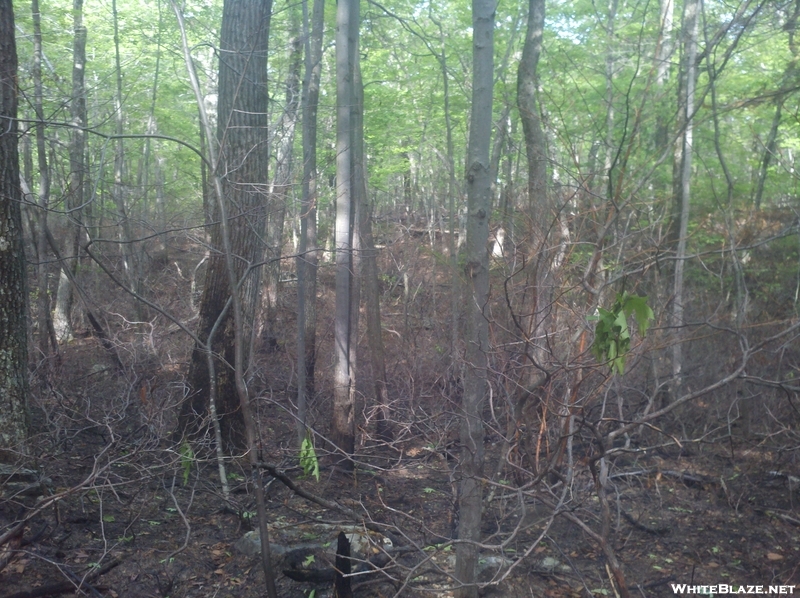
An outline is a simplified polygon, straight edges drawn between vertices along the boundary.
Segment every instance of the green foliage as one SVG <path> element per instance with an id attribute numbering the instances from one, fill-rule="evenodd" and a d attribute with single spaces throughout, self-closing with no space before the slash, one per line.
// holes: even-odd
<path id="1" fill-rule="evenodd" d="M 598 315 L 589 318 L 598 322 L 595 327 L 595 337 L 592 347 L 592 352 L 599 361 L 610 362 L 612 373 L 616 371 L 620 375 L 624 374 L 625 360 L 630 348 L 631 339 L 627 321 L 630 316 L 634 314 L 638 327 L 639 335 L 644 336 L 654 317 L 653 311 L 647 304 L 647 297 L 632 295 L 624 292 L 618 294 L 615 301 L 610 310 L 599 308 Z"/>
<path id="2" fill-rule="evenodd" d="M 300 464 L 306 476 L 311 475 L 319 482 L 319 464 L 313 443 L 313 440 L 309 432 L 301 443 L 299 458 Z"/>
<path id="3" fill-rule="evenodd" d="M 188 483 L 192 466 L 194 462 L 194 454 L 190 444 L 186 441 L 184 441 L 180 448 L 181 464 L 183 472 L 183 484 L 185 487 Z"/>

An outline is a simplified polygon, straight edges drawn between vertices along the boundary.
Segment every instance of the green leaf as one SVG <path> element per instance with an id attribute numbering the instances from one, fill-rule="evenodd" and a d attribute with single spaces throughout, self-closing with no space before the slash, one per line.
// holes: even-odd
<path id="1" fill-rule="evenodd" d="M 318 483 L 319 479 L 319 462 L 314 447 L 312 438 L 309 431 L 301 444 L 299 459 L 300 463 L 305 475 L 312 475 Z"/>
<path id="2" fill-rule="evenodd" d="M 629 296 L 626 301 L 625 308 L 628 315 L 632 312 L 635 316 L 638 327 L 639 335 L 645 336 L 651 322 L 654 318 L 654 312 L 647 304 L 647 298 L 640 296 Z"/>
<path id="3" fill-rule="evenodd" d="M 631 338 L 627 320 L 631 315 L 635 315 L 640 335 L 644 336 L 654 316 L 652 309 L 647 305 L 647 298 L 623 292 L 617 296 L 610 311 L 599 306 L 596 315 L 590 318 L 597 322 L 595 329 L 595 337 L 591 350 L 598 361 L 605 361 L 610 365 L 612 373 L 623 375 L 627 356 L 631 346 Z"/>
<path id="4" fill-rule="evenodd" d="M 617 314 L 614 323 L 618 328 L 620 338 L 628 338 L 629 336 L 627 322 L 627 317 L 624 310 Z"/>

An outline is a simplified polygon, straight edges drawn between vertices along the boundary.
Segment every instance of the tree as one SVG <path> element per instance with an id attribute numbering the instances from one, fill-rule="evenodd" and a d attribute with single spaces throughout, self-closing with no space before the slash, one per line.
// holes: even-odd
<path id="1" fill-rule="evenodd" d="M 117 0 L 111 0 L 114 35 L 115 76 L 116 87 L 115 104 L 115 131 L 116 137 L 114 160 L 114 183 L 112 189 L 112 195 L 121 225 L 120 230 L 120 247 L 130 290 L 140 295 L 143 291 L 140 260 L 135 248 L 130 209 L 126 201 L 124 179 L 126 160 L 123 138 L 125 117 L 124 113 L 123 76 L 121 58 L 119 28 L 119 17 L 117 7 Z M 138 320 L 143 320 L 142 304 L 137 301 L 135 307 Z"/>
<path id="2" fill-rule="evenodd" d="M 0 291 L 0 457 L 4 460 L 14 452 L 23 452 L 28 430 L 27 383 L 27 330 L 26 325 L 27 303 L 21 210 L 22 197 L 19 175 L 17 107 L 17 56 L 13 7 L 11 0 L 0 0 L 0 122 L 4 131 L 0 138 L 0 278 L 3 282 Z"/>
<path id="3" fill-rule="evenodd" d="M 36 116 L 36 136 L 37 158 L 39 173 L 38 198 L 39 207 L 38 216 L 38 233 L 36 245 L 37 255 L 37 280 L 38 288 L 37 323 L 39 335 L 38 349 L 44 357 L 49 355 L 51 346 L 54 351 L 58 350 L 50 312 L 50 301 L 48 279 L 48 266 L 46 234 L 50 199 L 51 178 L 47 155 L 47 141 L 45 137 L 45 126 L 43 108 L 42 60 L 43 56 L 42 45 L 41 16 L 38 0 L 32 0 L 31 7 L 34 36 L 34 58 L 32 75 L 34 84 L 34 109 Z"/>
<path id="4" fill-rule="evenodd" d="M 537 257 L 531 260 L 529 279 L 530 294 L 530 305 L 527 309 L 529 323 L 522 332 L 527 346 L 533 339 L 544 339 L 543 329 L 552 289 L 552 276 L 546 259 L 547 247 L 545 242 L 550 225 L 551 214 L 547 180 L 547 147 L 540 114 L 538 65 L 542 50 L 545 16 L 545 0 L 529 0 L 527 30 L 522 57 L 519 63 L 517 81 L 517 101 L 523 128 L 528 168 L 528 201 L 531 232 L 531 245 Z M 533 346 L 530 357 L 535 361 L 535 367 L 527 368 L 530 373 L 525 385 L 529 392 L 546 379 L 540 366 L 544 357 L 544 347 Z"/>
<path id="5" fill-rule="evenodd" d="M 297 263 L 298 291 L 298 411 L 297 415 L 298 443 L 301 444 L 306 434 L 307 397 L 313 396 L 315 387 L 316 339 L 316 297 L 318 260 L 317 236 L 317 111 L 319 98 L 324 16 L 324 0 L 314 0 L 310 32 L 308 21 L 308 1 L 303 0 L 303 11 L 305 62 L 302 86 L 302 111 L 303 174 L 301 208 L 301 229 Z"/>
<path id="6" fill-rule="evenodd" d="M 267 261 L 263 286 L 253 288 L 254 292 L 263 294 L 262 311 L 257 315 L 256 330 L 262 335 L 266 332 L 273 337 L 277 332 L 259 324 L 263 317 L 268 325 L 275 320 L 274 315 L 280 291 L 281 268 L 285 221 L 288 203 L 291 197 L 295 131 L 301 100 L 300 82 L 303 50 L 297 19 L 297 10 L 291 8 L 290 27 L 297 34 L 289 41 L 289 68 L 285 82 L 285 99 L 283 112 L 275 125 L 275 173 L 272 180 L 266 228 Z M 251 348 L 256 344 L 252 341 Z"/>
<path id="7" fill-rule="evenodd" d="M 267 107 L 267 50 L 271 2 L 264 0 L 249 0 L 241 2 L 225 2 L 220 41 L 217 140 L 219 147 L 215 176 L 219 179 L 227 214 L 216 208 L 211 229 L 212 252 L 200 307 L 199 337 L 207 342 L 214 329 L 219 331 L 211 343 L 222 358 L 217 363 L 217 410 L 220 415 L 223 439 L 230 448 L 246 447 L 245 431 L 235 381 L 237 334 L 244 335 L 244 330 L 237 331 L 228 303 L 233 293 L 239 293 L 242 301 L 251 300 L 242 307 L 245 314 L 253 315 L 253 297 L 244 286 L 257 283 L 258 261 L 263 253 L 260 243 L 264 230 L 268 190 Z M 204 346 L 195 345 L 188 377 L 193 394 L 184 404 L 181 413 L 181 431 L 196 429 L 199 417 L 207 412 L 210 380 Z M 230 256 L 225 254 L 223 223 L 230 228 Z M 228 257 L 232 260 L 234 286 L 229 278 Z"/>
<path id="8" fill-rule="evenodd" d="M 334 394 L 331 439 L 335 449 L 341 451 L 346 455 L 352 455 L 355 447 L 354 361 L 353 354 L 355 339 L 352 335 L 354 211 L 355 207 L 353 188 L 352 114 L 354 94 L 354 47 L 358 42 L 353 39 L 352 28 L 357 32 L 357 0 L 342 0 L 337 4 L 336 55 L 336 95 L 337 99 L 336 140 L 336 297 L 334 335 L 335 339 Z M 346 468 L 352 467 L 352 461 L 346 460 L 344 464 Z"/>
<path id="9" fill-rule="evenodd" d="M 683 44 L 682 95 L 679 99 L 682 112 L 683 131 L 678 140 L 679 147 L 676 153 L 680 165 L 676 197 L 677 243 L 673 285 L 672 324 L 679 339 L 684 317 L 684 278 L 690 203 L 695 103 L 695 90 L 697 78 L 697 60 L 699 0 L 688 0 L 684 6 L 683 25 Z M 672 370 L 673 398 L 679 397 L 682 383 L 683 355 L 682 342 L 678 341 L 672 344 Z"/>
<path id="10" fill-rule="evenodd" d="M 460 460 L 459 515 L 455 576 L 462 585 L 456 592 L 457 598 L 477 598 L 479 589 L 474 584 L 478 559 L 477 543 L 480 538 L 482 510 L 482 480 L 484 465 L 484 432 L 483 409 L 488 392 L 488 370 L 489 332 L 487 305 L 489 297 L 489 270 L 487 246 L 492 199 L 489 157 L 492 122 L 494 29 L 496 2 L 492 0 L 473 0 L 473 56 L 472 105 L 466 179 L 468 193 L 466 257 L 465 274 L 468 282 L 465 288 L 467 324 L 465 338 L 466 345 L 463 401 L 460 426 L 461 456 Z"/>
<path id="11" fill-rule="evenodd" d="M 56 303 L 53 320 L 56 337 L 60 341 L 68 340 L 72 335 L 72 327 L 70 317 L 73 293 L 73 288 L 69 274 L 74 275 L 77 269 L 77 261 L 81 224 L 81 216 L 85 195 L 85 158 L 86 134 L 83 128 L 87 125 L 85 85 L 87 30 L 83 23 L 83 0 L 73 0 L 73 47 L 72 96 L 70 100 L 70 116 L 73 127 L 70 132 L 69 163 L 69 186 L 66 205 L 68 225 L 62 255 L 61 272 L 56 297 Z"/>

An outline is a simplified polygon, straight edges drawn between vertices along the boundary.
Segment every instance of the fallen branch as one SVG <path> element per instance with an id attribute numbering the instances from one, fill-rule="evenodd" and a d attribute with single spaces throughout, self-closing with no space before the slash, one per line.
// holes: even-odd
<path id="1" fill-rule="evenodd" d="M 363 524 L 368 530 L 387 536 L 392 542 L 394 546 L 402 546 L 407 544 L 401 539 L 387 530 L 388 525 L 365 520 L 361 515 L 354 510 L 344 506 L 336 502 L 325 499 L 306 490 L 295 484 L 293 480 L 284 473 L 275 465 L 261 461 L 258 465 L 265 470 L 276 479 L 281 482 L 297 495 L 328 509 L 340 512 L 353 520 Z"/>
<path id="2" fill-rule="evenodd" d="M 796 526 L 800 526 L 800 520 L 784 512 L 774 509 L 767 509 L 756 507 L 752 508 L 756 512 L 769 517 L 775 517 L 780 519 L 788 523 Z"/>
<path id="3" fill-rule="evenodd" d="M 647 526 L 636 519 L 626 512 L 625 511 L 621 511 L 622 516 L 635 528 L 650 534 L 659 536 L 663 536 L 669 533 L 671 529 L 669 526 L 659 527 L 656 528 Z"/>
<path id="4" fill-rule="evenodd" d="M 121 559 L 115 558 L 99 569 L 93 572 L 78 582 L 62 582 L 45 586 L 8 595 L 2 598 L 40 598 L 46 596 L 55 596 L 70 593 L 75 593 L 80 590 L 92 589 L 97 593 L 97 589 L 91 586 L 92 582 L 121 564 Z"/>

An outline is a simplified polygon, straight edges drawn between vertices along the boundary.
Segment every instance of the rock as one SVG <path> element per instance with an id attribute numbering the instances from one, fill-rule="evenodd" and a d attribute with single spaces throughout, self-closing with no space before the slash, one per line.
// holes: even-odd
<path id="1" fill-rule="evenodd" d="M 392 542 L 382 535 L 366 531 L 363 527 L 352 525 L 338 526 L 327 524 L 306 523 L 308 524 L 274 524 L 269 526 L 270 542 L 270 551 L 272 555 L 284 557 L 289 552 L 300 550 L 311 552 L 320 551 L 329 555 L 332 563 L 334 557 L 338 533 L 342 531 L 346 534 L 351 546 L 352 555 L 357 558 L 366 559 L 381 551 L 377 547 L 392 548 Z M 234 549 L 245 556 L 252 557 L 260 554 L 261 548 L 259 530 L 254 530 L 246 533 L 232 545 Z"/>

